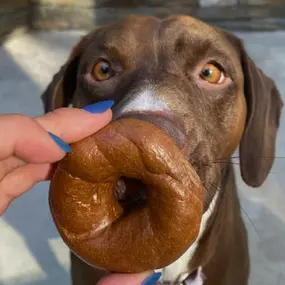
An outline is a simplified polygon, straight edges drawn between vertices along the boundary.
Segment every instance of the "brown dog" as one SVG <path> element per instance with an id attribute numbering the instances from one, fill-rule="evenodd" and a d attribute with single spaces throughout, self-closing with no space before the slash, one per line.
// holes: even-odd
<path id="1" fill-rule="evenodd" d="M 113 99 L 115 103 L 113 110 L 114 118 L 133 117 L 148 121 L 161 128 L 172 137 L 188 156 L 191 163 L 195 168 L 205 187 L 204 215 L 197 240 L 181 258 L 163 270 L 163 281 L 190 284 L 202 284 L 201 275 L 205 285 L 248 285 L 249 263 L 247 236 L 240 212 L 240 207 L 230 157 L 239 144 L 241 172 L 244 182 L 253 187 L 259 187 L 266 178 L 273 163 L 275 151 L 275 142 L 281 110 L 283 105 L 274 82 L 258 69 L 246 53 L 240 40 L 226 32 L 209 26 L 188 16 L 176 16 L 161 20 L 147 16 L 131 16 L 118 23 L 98 28 L 83 38 L 73 50 L 68 61 L 54 77 L 52 82 L 43 95 L 46 112 L 71 104 L 75 107 L 79 107 L 102 100 Z M 106 272 L 93 269 L 72 254 L 72 270 L 73 284 L 95 284 Z"/>

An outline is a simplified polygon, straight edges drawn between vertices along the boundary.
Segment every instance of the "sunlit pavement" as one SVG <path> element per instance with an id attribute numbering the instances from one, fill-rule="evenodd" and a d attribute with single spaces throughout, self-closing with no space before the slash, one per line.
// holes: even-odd
<path id="1" fill-rule="evenodd" d="M 0 219 L 0 285 L 25 284 L 45 285 L 56 284 L 64 285 L 70 284 L 69 271 L 69 255 L 67 249 L 59 237 L 50 217 L 47 198 L 48 188 L 48 183 L 40 183 L 29 192 L 14 202 L 6 213 Z M 245 220 L 247 225 L 250 242 L 251 258 L 251 276 L 250 285 L 280 285 L 285 284 L 285 157 L 285 137 L 285 128 L 283 115 L 277 145 L 277 159 L 271 172 L 265 184 L 260 189 L 251 189 L 244 184 L 239 175 L 239 165 L 236 163 L 237 177 Z M 51 77 L 65 60 L 70 49 L 84 32 L 76 31 L 69 32 L 45 32 L 22 35 L 7 42 L 0 49 L 0 113 L 22 113 L 32 116 L 40 115 L 43 111 L 40 96 Z M 273 32 L 271 33 L 237 33 L 240 37 L 244 39 L 248 52 L 262 69 L 275 80 L 285 100 L 285 32 Z"/>

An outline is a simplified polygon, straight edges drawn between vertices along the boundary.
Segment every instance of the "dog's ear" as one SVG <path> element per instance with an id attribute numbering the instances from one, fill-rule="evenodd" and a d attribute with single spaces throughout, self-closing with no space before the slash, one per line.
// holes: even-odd
<path id="1" fill-rule="evenodd" d="M 239 148 L 240 156 L 241 175 L 243 179 L 249 186 L 256 187 L 260 186 L 266 178 L 273 164 L 275 155 L 275 147 L 277 132 L 283 104 L 280 94 L 273 80 L 266 75 L 257 67 L 253 61 L 247 54 L 242 42 L 232 34 L 226 33 L 227 37 L 240 54 L 241 61 L 244 77 L 244 90 L 247 106 L 247 115 L 245 128 Z"/>
<path id="2" fill-rule="evenodd" d="M 253 187 L 258 187 L 264 182 L 274 162 L 276 138 L 283 104 L 280 94 L 273 80 L 264 74 L 255 64 L 243 48 L 242 52 L 242 62 L 244 77 L 244 89 L 247 105 L 247 116 L 246 125 L 240 145 L 240 157 L 241 173 L 244 180 L 247 184 Z"/>
<path id="3" fill-rule="evenodd" d="M 86 35 L 74 46 L 67 61 L 54 76 L 52 80 L 43 93 L 41 97 L 44 105 L 44 109 L 45 113 L 49 112 L 62 107 L 67 107 L 71 103 L 76 87 L 77 76 L 77 72 L 81 56 L 88 42 L 90 35 Z"/>

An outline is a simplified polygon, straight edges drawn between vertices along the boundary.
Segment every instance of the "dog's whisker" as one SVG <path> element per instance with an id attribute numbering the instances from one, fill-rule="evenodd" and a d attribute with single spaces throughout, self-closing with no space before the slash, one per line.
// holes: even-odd
<path id="1" fill-rule="evenodd" d="M 257 228 L 250 217 L 247 213 L 243 208 L 241 205 L 240 208 L 250 222 L 253 227 L 255 231 L 261 240 L 261 236 Z"/>
<path id="2" fill-rule="evenodd" d="M 207 187 L 206 182 L 202 182 L 202 186 L 203 185 L 206 192 L 208 196 L 211 196 L 210 193 L 211 192 L 209 188 Z M 204 199 L 204 202 L 208 208 L 210 206 L 210 202 L 207 202 L 207 199 Z"/>
<path id="3" fill-rule="evenodd" d="M 230 156 L 232 157 L 222 158 L 218 158 L 214 160 L 216 161 L 226 161 L 232 159 L 240 159 L 240 156 Z M 265 157 L 260 157 L 258 158 L 265 159 L 285 159 L 285 156 L 269 156 Z"/>
<path id="4" fill-rule="evenodd" d="M 212 186 L 213 187 L 219 192 L 221 193 L 221 197 L 222 199 L 225 198 L 226 192 L 227 191 L 222 191 L 222 189 L 218 186 L 211 182 L 210 183 Z"/>
<path id="5" fill-rule="evenodd" d="M 213 161 L 210 163 L 217 164 L 223 164 L 228 163 L 234 165 L 242 165 L 238 162 L 233 162 L 229 161 L 225 162 Z"/>
<path id="6" fill-rule="evenodd" d="M 209 163 L 214 164 L 223 164 L 227 163 L 232 165 L 235 166 L 240 166 L 238 167 L 242 166 L 242 164 L 238 162 L 227 161 L 227 162 L 212 161 Z M 280 174 L 275 172 L 269 171 L 268 175 L 280 175 Z M 201 164 L 202 166 L 207 167 L 212 167 L 212 165 L 208 164 Z"/>
<path id="7" fill-rule="evenodd" d="M 212 212 L 212 208 L 211 210 L 210 208 L 209 205 L 210 207 L 210 202 L 205 202 L 206 205 L 208 209 L 210 209 L 211 213 Z M 205 185 L 204 185 L 206 192 L 207 190 L 208 196 L 210 192 L 207 186 Z"/>
<path id="8" fill-rule="evenodd" d="M 252 220 L 245 210 L 244 210 L 242 206 L 240 204 L 240 208 L 241 210 L 250 222 L 253 227 L 255 231 L 261 240 L 261 236 L 257 228 L 254 224 Z M 212 186 L 216 188 L 217 191 L 221 191 L 220 187 L 219 187 L 216 185 L 210 182 Z M 222 192 L 225 193 L 225 191 Z M 224 196 L 221 197 L 224 198 Z"/>
<path id="9" fill-rule="evenodd" d="M 211 189 L 210 191 L 209 187 L 212 186 L 215 188 L 214 186 L 216 186 L 210 182 L 211 185 L 207 185 L 209 186 L 207 188 L 206 183 L 203 183 L 204 186 L 207 192 L 208 196 L 212 196 L 210 195 Z M 212 202 L 206 202 L 207 207 L 209 207 L 211 203 Z M 218 189 L 219 192 L 222 192 L 220 191 L 222 190 Z"/>
<path id="10" fill-rule="evenodd" d="M 215 161 L 222 161 L 220 160 L 224 161 L 222 160 L 226 161 L 231 159 L 232 158 L 234 157 L 226 157 L 224 158 L 216 158 Z"/>

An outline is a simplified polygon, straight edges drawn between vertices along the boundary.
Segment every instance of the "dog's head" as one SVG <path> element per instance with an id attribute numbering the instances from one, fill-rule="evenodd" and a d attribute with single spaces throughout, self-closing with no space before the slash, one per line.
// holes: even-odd
<path id="1" fill-rule="evenodd" d="M 248 185 L 256 187 L 262 184 L 271 168 L 275 152 L 275 143 L 282 103 L 274 82 L 257 67 L 246 53 L 240 40 L 228 33 L 209 26 L 188 16 L 175 16 L 162 20 L 147 16 L 131 16 L 115 24 L 98 28 L 83 38 L 74 48 L 67 62 L 55 76 L 43 96 L 46 111 L 73 104 L 76 108 L 102 100 L 113 99 L 115 103 L 113 110 L 114 119 L 125 117 L 132 117 L 151 122 L 162 129 L 173 138 L 195 168 L 205 187 L 205 206 L 209 204 L 217 190 L 216 184 L 218 183 L 225 160 L 230 157 L 239 144 L 240 146 L 240 161 L 242 177 Z"/>

